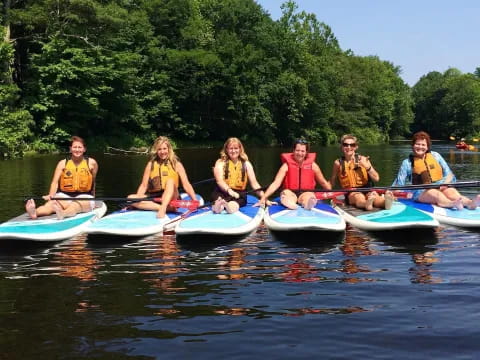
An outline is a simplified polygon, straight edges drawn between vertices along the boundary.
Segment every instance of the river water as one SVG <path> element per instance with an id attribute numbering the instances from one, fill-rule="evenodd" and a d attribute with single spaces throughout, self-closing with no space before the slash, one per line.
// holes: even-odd
<path id="1" fill-rule="evenodd" d="M 441 227 L 433 233 L 416 232 L 376 235 L 350 228 L 338 237 L 274 238 L 263 226 L 244 239 L 177 242 L 173 235 L 158 235 L 140 239 L 93 241 L 82 235 L 60 243 L 42 244 L 2 244 L 0 250 L 0 359 L 209 359 L 213 358 L 338 359 L 366 358 L 373 359 L 425 358 L 468 359 L 480 357 L 478 341 L 480 316 L 480 233 L 451 227 Z M 0 217 L 3 222 L 22 211 L 22 197 L 46 194 L 56 161 L 62 156 L 45 156 L 0 162 L 0 190 L 3 201 Z M 144 156 L 93 154 L 100 165 L 97 196 L 121 197 L 136 190 L 146 161 Z M 409 145 L 364 146 L 360 152 L 369 154 L 382 177 L 380 185 L 390 184 L 402 159 L 409 153 Z M 468 180 L 480 179 L 479 153 L 454 151 L 450 144 L 434 146 L 450 163 L 458 178 Z M 178 150 L 192 182 L 208 179 L 219 149 Z M 262 186 L 271 181 L 280 163 L 278 154 L 286 149 L 252 147 L 248 152 Z M 318 161 L 326 176 L 330 175 L 333 161 L 339 154 L 337 147 L 316 148 Z M 208 198 L 212 183 L 196 187 L 197 191 Z M 108 203 L 110 211 L 117 210 L 116 203 Z"/>

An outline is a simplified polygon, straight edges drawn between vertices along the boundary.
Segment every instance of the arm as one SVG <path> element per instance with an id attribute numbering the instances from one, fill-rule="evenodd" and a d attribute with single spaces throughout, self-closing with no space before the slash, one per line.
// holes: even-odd
<path id="1" fill-rule="evenodd" d="M 436 152 L 432 152 L 432 154 L 439 163 L 442 168 L 443 175 L 442 179 L 437 182 L 438 183 L 446 183 L 446 184 L 450 183 L 454 183 L 456 182 L 456 178 L 451 169 L 447 163 L 441 155 Z"/>
<path id="2" fill-rule="evenodd" d="M 224 178 L 224 162 L 220 159 L 218 159 L 215 164 L 213 171 L 216 183 L 219 188 L 220 189 L 226 193 L 228 192 L 229 187 Z"/>
<path id="3" fill-rule="evenodd" d="M 407 183 L 407 181 L 411 182 L 411 163 L 409 159 L 408 158 L 404 160 L 403 161 L 401 165 L 396 178 L 392 184 L 392 186 L 394 186 L 399 185 L 399 186 L 408 184 Z"/>
<path id="4" fill-rule="evenodd" d="M 148 183 L 151 171 L 151 166 L 152 162 L 150 161 L 148 161 L 146 166 L 144 170 L 144 174 L 143 175 L 142 180 L 137 190 L 137 195 L 142 196 L 146 194 L 148 187 Z"/>
<path id="5" fill-rule="evenodd" d="M 380 179 L 378 172 L 375 170 L 369 158 L 369 157 L 364 156 L 360 156 L 359 159 L 359 165 L 365 168 L 371 180 L 375 181 L 373 182 L 378 182 Z"/>
<path id="6" fill-rule="evenodd" d="M 332 187 L 329 181 L 326 180 L 320 168 L 317 163 L 313 163 L 312 166 L 312 168 L 314 172 L 316 181 L 322 186 L 322 188 L 329 190 L 331 190 Z"/>
<path id="7" fill-rule="evenodd" d="M 196 194 L 189 180 L 184 167 L 178 160 L 177 162 L 176 169 L 175 169 L 178 174 L 183 188 L 190 197 L 191 199 L 196 200 Z"/>
<path id="8" fill-rule="evenodd" d="M 89 158 L 90 170 L 92 174 L 93 180 L 93 184 L 92 195 L 95 196 L 96 187 L 96 183 L 95 182 L 98 171 L 98 164 L 96 160 L 92 158 Z"/>
<path id="9" fill-rule="evenodd" d="M 254 171 L 253 166 L 248 160 L 245 164 L 246 168 L 247 175 L 252 189 L 259 189 L 261 188 L 261 186 L 258 182 Z M 260 198 L 264 194 L 263 190 L 257 190 L 257 194 Z"/>
<path id="10" fill-rule="evenodd" d="M 287 164 L 283 164 L 278 171 L 273 182 L 269 185 L 267 189 L 264 193 L 260 201 L 260 202 L 265 203 L 266 199 L 274 193 L 281 185 L 285 177 L 288 170 L 288 166 Z"/>
<path id="11" fill-rule="evenodd" d="M 330 183 L 333 188 L 336 184 L 338 178 L 338 174 L 340 169 L 340 163 L 338 159 L 336 160 L 335 160 L 333 165 Z"/>
<path id="12" fill-rule="evenodd" d="M 60 160 L 57 164 L 50 186 L 48 195 L 46 195 L 43 197 L 45 200 L 49 200 L 50 198 L 55 197 L 56 192 L 57 193 L 60 177 L 62 174 L 63 170 L 65 167 L 66 161 L 64 160 Z"/>

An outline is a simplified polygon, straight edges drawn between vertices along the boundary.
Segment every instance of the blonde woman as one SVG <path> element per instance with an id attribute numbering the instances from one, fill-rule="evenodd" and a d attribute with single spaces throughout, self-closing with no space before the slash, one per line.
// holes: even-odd
<path id="1" fill-rule="evenodd" d="M 215 202 L 212 208 L 213 212 L 220 213 L 224 209 L 229 213 L 233 213 L 239 210 L 239 208 L 246 205 L 247 201 L 246 190 L 248 181 L 253 189 L 260 189 L 260 185 L 257 180 L 255 174 L 252 164 L 249 162 L 248 157 L 241 142 L 238 138 L 230 137 L 225 143 L 220 153 L 220 157 L 216 162 L 214 168 L 214 175 L 216 182 L 216 187 L 212 195 L 212 197 Z M 257 195 L 262 196 L 264 191 L 258 190 Z"/>
<path id="2" fill-rule="evenodd" d="M 168 209 L 174 211 L 175 209 L 169 207 L 170 200 L 179 198 L 179 181 L 183 188 L 192 199 L 196 198 L 195 192 L 189 181 L 184 167 L 177 156 L 176 156 L 170 141 L 167 137 L 159 136 L 155 141 L 151 149 L 150 159 L 146 165 L 142 180 L 135 194 L 128 195 L 131 198 L 154 197 L 161 197 L 161 203 L 150 201 L 145 201 L 137 202 L 132 204 L 135 208 L 146 210 L 157 210 L 157 218 L 164 218 Z"/>

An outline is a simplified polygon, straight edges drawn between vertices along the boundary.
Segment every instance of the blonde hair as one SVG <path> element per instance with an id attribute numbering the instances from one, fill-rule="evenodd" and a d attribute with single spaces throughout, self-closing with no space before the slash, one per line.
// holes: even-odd
<path id="1" fill-rule="evenodd" d="M 150 153 L 150 157 L 152 162 L 155 161 L 159 161 L 157 152 L 159 147 L 163 144 L 165 143 L 167 145 L 168 149 L 168 160 L 172 165 L 172 166 L 175 170 L 177 162 L 179 159 L 175 153 L 173 149 L 173 147 L 168 137 L 163 136 L 159 136 L 154 142 L 151 148 Z"/>
<path id="2" fill-rule="evenodd" d="M 234 137 L 229 137 L 226 141 L 220 153 L 220 156 L 223 161 L 228 161 L 229 159 L 229 155 L 228 157 L 227 150 L 228 146 L 229 146 L 234 143 L 238 144 L 240 151 L 239 157 L 242 162 L 244 162 L 248 161 L 248 157 L 245 151 L 242 143 L 238 138 Z"/>

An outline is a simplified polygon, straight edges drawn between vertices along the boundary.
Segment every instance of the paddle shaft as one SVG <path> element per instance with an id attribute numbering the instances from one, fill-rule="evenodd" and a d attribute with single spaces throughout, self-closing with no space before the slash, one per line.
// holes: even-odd
<path id="1" fill-rule="evenodd" d="M 456 188 L 469 187 L 476 187 L 480 186 L 480 181 L 466 181 L 462 182 L 443 184 L 429 184 L 407 185 L 388 186 L 365 187 L 329 190 L 325 189 L 303 189 L 295 190 L 295 192 L 359 192 L 366 192 L 382 190 L 412 190 L 429 189 L 443 187 L 452 187 Z"/>

